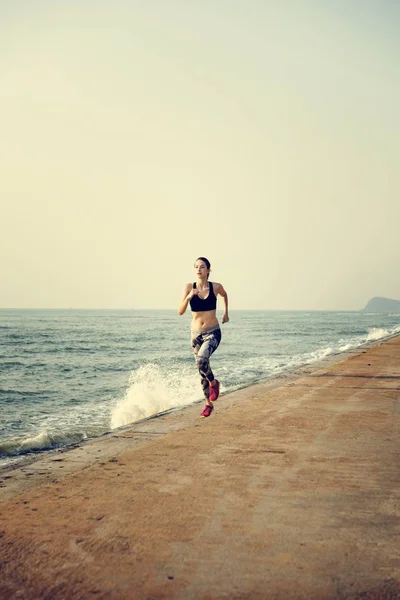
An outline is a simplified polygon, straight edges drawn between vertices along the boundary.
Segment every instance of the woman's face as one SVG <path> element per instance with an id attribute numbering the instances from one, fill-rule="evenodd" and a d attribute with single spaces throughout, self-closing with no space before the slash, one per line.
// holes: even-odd
<path id="1" fill-rule="evenodd" d="M 197 260 L 194 267 L 195 269 L 196 276 L 203 278 L 206 278 L 209 272 L 207 268 L 207 266 L 204 261 L 198 260 Z"/>

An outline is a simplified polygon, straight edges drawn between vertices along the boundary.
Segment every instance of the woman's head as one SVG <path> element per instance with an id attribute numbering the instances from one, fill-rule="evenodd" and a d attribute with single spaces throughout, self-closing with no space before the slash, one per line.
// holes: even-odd
<path id="1" fill-rule="evenodd" d="M 208 259 L 204 257 L 198 257 L 195 262 L 194 267 L 198 276 L 203 276 L 206 274 L 208 280 L 211 268 L 211 265 Z"/>

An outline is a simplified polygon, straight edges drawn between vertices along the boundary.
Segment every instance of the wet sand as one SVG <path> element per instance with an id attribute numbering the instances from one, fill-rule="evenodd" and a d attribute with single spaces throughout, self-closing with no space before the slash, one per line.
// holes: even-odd
<path id="1" fill-rule="evenodd" d="M 301 368 L 293 373 L 220 397 L 210 419 L 199 419 L 201 404 L 133 425 L 65 451 L 50 452 L 0 472 L 0 599 L 85 599 L 89 598 L 138 599 L 343 599 L 386 600 L 400 597 L 400 336 Z"/>

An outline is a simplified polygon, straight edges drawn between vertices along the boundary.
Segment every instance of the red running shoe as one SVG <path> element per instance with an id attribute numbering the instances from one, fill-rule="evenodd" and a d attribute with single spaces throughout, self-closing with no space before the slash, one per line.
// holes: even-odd
<path id="1" fill-rule="evenodd" d="M 215 385 L 213 386 L 210 385 L 209 396 L 209 400 L 213 402 L 213 401 L 217 400 L 217 399 L 219 395 L 219 389 L 220 385 L 218 380 L 215 379 Z"/>
<path id="2" fill-rule="evenodd" d="M 210 416 L 212 411 L 213 411 L 213 406 L 211 405 L 206 405 L 201 414 L 200 415 L 201 418 L 208 417 Z"/>

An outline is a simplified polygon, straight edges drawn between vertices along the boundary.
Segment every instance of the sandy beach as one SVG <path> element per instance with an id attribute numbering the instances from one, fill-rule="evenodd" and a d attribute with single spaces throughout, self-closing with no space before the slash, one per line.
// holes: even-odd
<path id="1" fill-rule="evenodd" d="M 132 425 L 67 450 L 46 453 L 0 471 L 0 599 L 81 599 L 94 598 L 135 599 L 213 599 L 351 599 L 380 600 L 400 598 L 400 465 L 399 460 L 400 406 L 400 336 L 337 356 L 219 398 L 210 419 L 199 419 L 200 404 Z"/>

